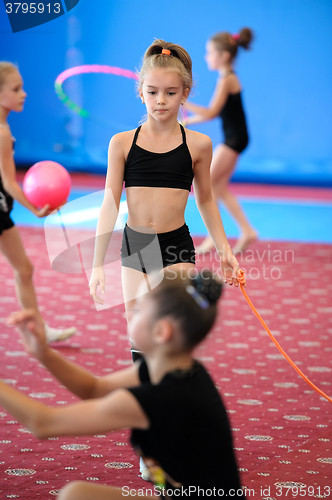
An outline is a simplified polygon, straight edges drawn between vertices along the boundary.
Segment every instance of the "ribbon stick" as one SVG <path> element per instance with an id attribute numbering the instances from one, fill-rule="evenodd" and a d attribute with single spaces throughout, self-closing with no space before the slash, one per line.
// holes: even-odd
<path id="1" fill-rule="evenodd" d="M 240 284 L 240 288 L 244 296 L 253 312 L 256 316 L 278 349 L 300 376 L 316 391 L 327 400 L 332 403 L 332 399 L 328 396 L 320 389 L 311 382 L 288 356 L 274 337 L 269 329 L 250 300 L 245 290 L 245 286 L 246 282 L 245 275 L 244 271 L 240 269 L 238 275 L 238 280 Z"/>

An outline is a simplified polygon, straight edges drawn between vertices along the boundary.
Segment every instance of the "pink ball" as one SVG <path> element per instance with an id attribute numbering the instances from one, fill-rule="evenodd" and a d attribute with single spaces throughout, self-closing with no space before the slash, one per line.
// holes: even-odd
<path id="1" fill-rule="evenodd" d="M 51 161 L 41 161 L 32 166 L 27 172 L 23 181 L 23 190 L 26 197 L 34 206 L 42 208 L 47 204 L 50 205 L 50 209 L 55 209 L 67 200 L 71 187 L 71 179 L 67 170 L 61 164 Z"/>

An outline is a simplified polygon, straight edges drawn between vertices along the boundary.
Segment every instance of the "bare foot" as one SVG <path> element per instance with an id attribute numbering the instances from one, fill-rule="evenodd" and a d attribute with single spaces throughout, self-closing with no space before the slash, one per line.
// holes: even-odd
<path id="1" fill-rule="evenodd" d="M 196 249 L 196 253 L 197 255 L 202 254 L 204 254 L 210 251 L 215 251 L 215 246 L 211 237 L 209 236 L 203 240 L 203 241 Z"/>
<path id="2" fill-rule="evenodd" d="M 255 241 L 258 239 L 258 234 L 253 228 L 250 232 L 242 234 L 237 241 L 233 249 L 233 253 L 235 254 L 243 252 Z"/>

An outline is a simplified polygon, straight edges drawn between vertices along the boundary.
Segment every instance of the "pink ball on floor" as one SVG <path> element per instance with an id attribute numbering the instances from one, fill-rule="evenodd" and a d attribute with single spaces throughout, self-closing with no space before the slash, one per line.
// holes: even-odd
<path id="1" fill-rule="evenodd" d="M 26 197 L 34 206 L 42 208 L 47 204 L 50 205 L 50 209 L 55 209 L 65 202 L 69 195 L 71 187 L 71 179 L 67 170 L 61 164 L 51 161 L 41 161 L 32 166 L 27 172 L 23 181 L 23 190 Z"/>

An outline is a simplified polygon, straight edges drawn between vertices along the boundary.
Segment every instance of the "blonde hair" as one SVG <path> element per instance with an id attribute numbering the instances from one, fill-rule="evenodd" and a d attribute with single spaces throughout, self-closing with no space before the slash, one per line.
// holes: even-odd
<path id="1" fill-rule="evenodd" d="M 9 74 L 13 72 L 18 71 L 18 69 L 13 63 L 5 61 L 0 61 L 0 91 L 4 84 L 8 75 Z"/>
<path id="2" fill-rule="evenodd" d="M 238 48 L 240 46 L 247 50 L 250 49 L 250 44 L 253 39 L 253 31 L 248 28 L 244 28 L 237 34 L 233 34 L 226 32 L 220 32 L 212 36 L 210 40 L 215 46 L 217 50 L 221 52 L 225 51 L 229 52 L 232 60 L 236 57 Z"/>
<path id="3" fill-rule="evenodd" d="M 173 68 L 177 71 L 185 89 L 189 88 L 189 93 L 193 85 L 192 70 L 192 61 L 190 56 L 186 50 L 179 45 L 164 41 L 160 39 L 156 39 L 150 47 L 145 52 L 141 69 L 138 76 L 139 76 L 138 88 L 141 90 L 147 70 L 158 68 Z M 170 51 L 170 55 L 162 53 L 163 49 Z"/>

